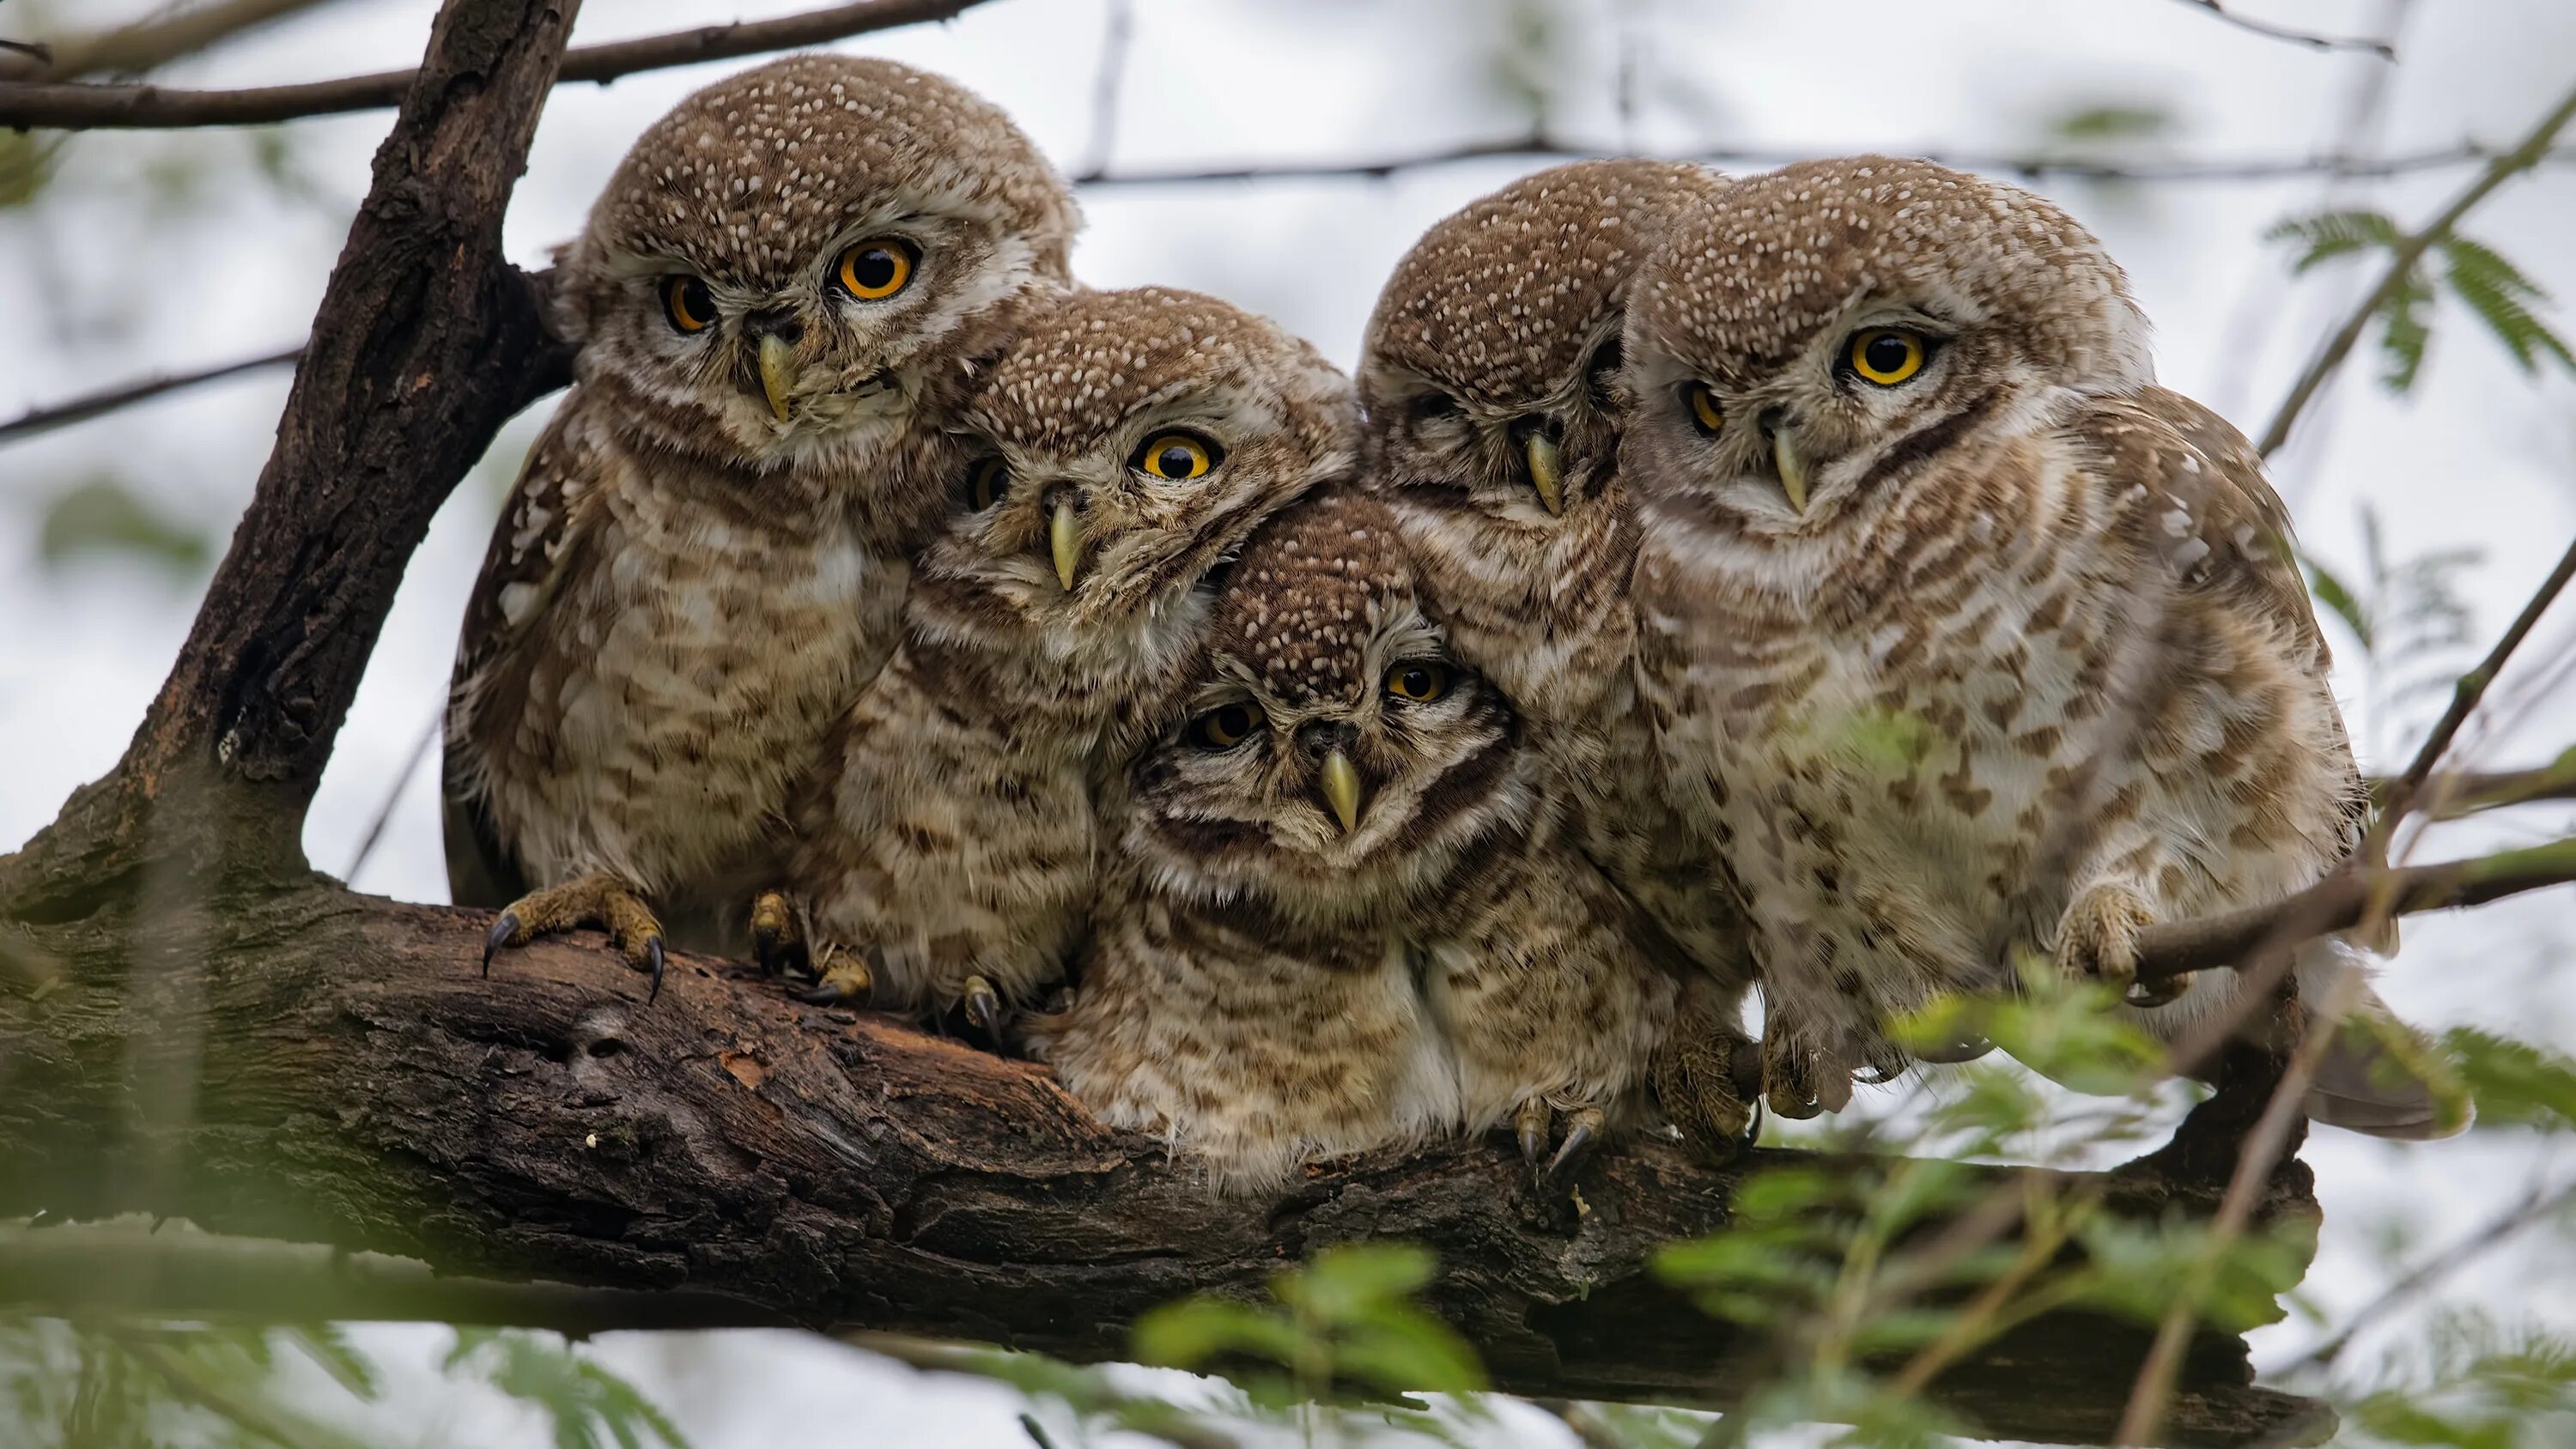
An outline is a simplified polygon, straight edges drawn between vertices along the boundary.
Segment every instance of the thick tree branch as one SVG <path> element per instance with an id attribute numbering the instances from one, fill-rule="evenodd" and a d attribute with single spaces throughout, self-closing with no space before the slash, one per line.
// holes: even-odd
<path id="1" fill-rule="evenodd" d="M 2341 366 L 2374 317 L 2401 288 L 2425 253 L 2452 230 L 2469 212 L 2504 183 L 2550 156 L 2554 139 L 2576 114 L 2576 90 L 2571 90 L 2520 143 L 2497 158 L 2424 228 L 2406 237 L 2394 250 L 2386 273 L 2297 379 L 2256 446 L 2266 458 L 2285 444 L 2295 423 L 2323 386 Z"/>
<path id="2" fill-rule="evenodd" d="M 119 1308 L 277 1313 L 308 1287 L 332 1315 L 525 1319 L 578 1330 L 633 1323 L 780 1321 L 994 1342 L 1086 1362 L 1119 1356 L 1144 1310 L 1195 1290 L 1258 1294 L 1272 1271 L 1326 1243 L 1394 1236 L 1430 1243 L 1445 1266 L 1430 1302 L 1475 1342 L 1504 1390 L 1553 1397 L 1723 1402 L 1744 1387 L 1750 1334 L 1700 1312 L 1645 1271 L 1654 1247 L 1720 1227 L 1744 1173 L 1794 1158 L 1769 1151 L 1723 1171 L 1651 1142 L 1608 1153 L 1580 1171 L 1583 1210 L 1534 1194 L 1507 1143 L 1460 1143 L 1313 1172 L 1274 1199 L 1220 1199 L 1146 1138 L 1102 1130 L 1041 1069 L 917 1034 L 884 1018 L 805 1006 L 719 962 L 677 960 L 659 1003 L 591 937 L 530 947 L 480 979 L 481 914 L 383 903 L 322 886 L 220 895 L 195 908 L 134 906 L 37 930 L 68 979 L 41 1000 L 0 990 L 0 1214 L 80 1221 L 139 1211 L 183 1217 L 210 1230 L 421 1259 L 439 1278 L 366 1257 L 260 1268 L 245 1249 L 173 1237 L 116 1274 L 109 1239 L 0 1234 L 0 1299 L 51 1306 L 88 1292 Z M 2061 1314 L 1982 1346 L 1933 1380 L 1932 1395 L 1998 1433 L 2064 1442 L 2103 1438 L 2149 1335 L 2142 1325 Z M 2254 1388 L 2241 1342 L 2204 1334 L 2186 1357 L 2170 1443 L 2237 1445 L 2316 1418 L 2317 1406 Z M 2065 1181 L 2127 1213 L 2210 1208 L 2208 1188 L 2138 1172 Z M 155 1111 L 136 1074 L 184 1060 L 195 1094 Z M 2294 1177 L 2264 1211 L 2312 1215 L 2304 1177 Z M 180 979 L 131 971 L 183 944 L 192 968 Z M 577 1285 L 536 1290 L 446 1276 Z"/>
<path id="3" fill-rule="evenodd" d="M 385 108 L 401 101 L 420 72 L 390 71 L 317 82 L 235 90 L 182 90 L 143 85 L 19 84 L 0 87 L 0 127 L 23 129 L 158 129 L 259 124 Z M 558 82 L 609 82 L 629 74 L 819 45 L 860 34 L 950 18 L 983 0 L 856 0 L 850 3 L 777 19 L 706 26 L 662 35 L 582 47 L 563 54 Z"/>

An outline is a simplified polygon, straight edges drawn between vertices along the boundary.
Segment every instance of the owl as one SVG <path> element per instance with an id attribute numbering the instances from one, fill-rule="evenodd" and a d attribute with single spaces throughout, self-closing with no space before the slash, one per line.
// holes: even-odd
<path id="1" fill-rule="evenodd" d="M 1208 625 L 1208 579 L 1276 509 L 1350 464 L 1358 425 L 1348 380 L 1311 347 L 1268 321 L 1196 293 L 1148 289 L 1068 294 L 1031 313 L 955 417 L 963 445 L 952 520 L 916 562 L 898 652 L 831 732 L 823 775 L 800 806 L 785 898 L 824 979 L 813 998 L 836 1001 L 870 991 L 879 1005 L 937 1012 L 959 1005 L 984 1030 L 1057 979 L 1081 935 L 1096 877 L 1095 779 L 1177 709 Z M 781 906 L 767 899 L 754 909 L 756 930 L 781 921 Z"/>
<path id="2" fill-rule="evenodd" d="M 1257 1190 L 1312 1159 L 1512 1123 L 1531 1162 L 1560 1170 L 1601 1133 L 1641 1114 L 1650 1062 L 1675 1016 L 1683 985 L 1633 906 L 1572 848 L 1569 814 L 1504 695 L 1460 660 L 1428 613 L 1388 508 L 1373 497 L 1335 488 L 1288 511 L 1255 536 L 1216 601 L 1208 654 L 1181 721 L 1134 763 L 1081 983 L 1069 1012 L 1034 1023 L 1035 1045 L 1076 1095 L 1109 1123 L 1160 1133 L 1223 1186 Z"/>
<path id="3" fill-rule="evenodd" d="M 1638 545 L 1635 510 L 1617 467 L 1623 320 L 1631 280 L 1679 208 L 1722 192 L 1724 179 L 1699 167 L 1641 160 L 1564 164 L 1519 180 L 1436 224 L 1395 267 L 1367 328 L 1358 380 L 1367 419 L 1367 476 L 1384 497 L 1421 571 L 1426 605 L 1463 661 L 1504 690 L 1527 723 L 1531 742 L 1553 767 L 1585 851 L 1703 970 L 1708 1053 L 1725 1058 L 1743 1039 L 1741 1002 L 1752 972 L 1741 914 L 1703 847 L 1673 817 L 1650 765 L 1650 735 L 1636 706 L 1629 579 Z M 1714 1146 L 1742 1136 L 1751 1116 L 1717 1073 L 1695 1133 Z"/>
<path id="4" fill-rule="evenodd" d="M 2044 951 L 2069 972 L 2130 984 L 2140 934 L 2155 923 L 2276 900 L 2313 883 L 2354 850 L 2366 801 L 2328 680 L 2328 654 L 2290 550 L 2288 517 L 2245 440 L 2209 410 L 2154 384 L 2145 322 L 2123 274 L 2093 237 L 2048 201 L 1926 163 L 1870 157 L 1800 164 L 1737 184 L 1679 224 L 1639 275 L 1629 310 L 1625 366 L 1634 404 L 1621 469 L 1641 499 L 1639 674 L 1672 798 L 1744 887 L 1762 972 L 1773 1107 L 1801 1115 L 1845 1102 L 1851 1083 L 1904 1068 L 1880 1024 L 1941 992 L 2009 989 L 2018 956 Z M 2307 1104 L 2318 1119 L 2398 1137 L 2434 1130 L 2428 1093 L 2377 1075 L 2347 1038 Z M 2235 973 L 2219 972 L 2126 1009 L 2168 1040 L 2239 1006 Z M 2299 976 L 2311 1003 L 2355 964 L 2356 948 L 2338 940 L 2308 949 Z"/>
<path id="5" fill-rule="evenodd" d="M 805 54 L 751 69 L 696 94 L 647 130 L 617 170 L 558 269 L 561 322 L 578 343 L 574 385 L 532 453 L 505 509 L 468 605 L 445 724 L 445 823 L 454 899 L 502 908 L 484 954 L 547 932 L 598 924 L 630 963 L 661 977 L 666 911 L 694 945 L 726 946 L 717 924 L 776 869 L 780 819 L 830 724 L 893 651 L 910 556 L 938 524 L 955 467 L 946 433 L 956 401 L 1024 298 L 1064 286 L 1078 214 L 1061 179 L 999 110 L 949 81 L 885 61 Z"/>

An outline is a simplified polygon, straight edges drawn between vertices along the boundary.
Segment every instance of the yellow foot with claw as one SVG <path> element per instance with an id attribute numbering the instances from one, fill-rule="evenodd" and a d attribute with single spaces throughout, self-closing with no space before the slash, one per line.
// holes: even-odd
<path id="1" fill-rule="evenodd" d="M 1551 1156 L 1547 1150 L 1560 1114 L 1544 1098 L 1534 1097 L 1524 1100 L 1514 1112 L 1515 1135 L 1522 1156 L 1540 1187 L 1551 1187 L 1566 1181 L 1596 1146 L 1605 1127 L 1606 1118 L 1599 1108 L 1587 1105 L 1570 1109 L 1561 1114 L 1565 1133 Z"/>
<path id="2" fill-rule="evenodd" d="M 869 953 L 858 949 L 825 944 L 816 958 L 818 979 L 812 988 L 792 992 L 798 999 L 816 1005 L 865 1005 L 873 995 L 874 973 Z"/>
<path id="3" fill-rule="evenodd" d="M 812 971 L 810 955 L 799 919 L 784 894 L 773 889 L 762 893 L 753 900 L 748 922 L 752 938 L 755 963 L 766 976 L 803 975 Z"/>
<path id="4" fill-rule="evenodd" d="M 661 925 L 633 887 L 609 874 L 595 873 L 525 895 L 502 912 L 486 937 L 482 966 L 488 977 L 493 956 L 503 948 L 521 946 L 538 937 L 584 927 L 597 927 L 608 932 L 612 946 L 632 968 L 651 973 L 648 1001 L 657 998 L 665 973 L 665 947 Z"/>
<path id="5" fill-rule="evenodd" d="M 963 1012 L 968 1022 L 997 1043 L 1001 1040 L 1002 1004 L 995 989 L 982 974 L 968 976 L 961 994 Z"/>
<path id="6" fill-rule="evenodd" d="M 1760 1096 L 1760 1048 L 1739 1033 L 1706 1029 L 1680 1031 L 1657 1052 L 1651 1065 L 1652 1088 L 1659 1107 L 1694 1152 L 1719 1165 L 1733 1160 L 1750 1141 L 1755 1131 L 1754 1104 Z"/>

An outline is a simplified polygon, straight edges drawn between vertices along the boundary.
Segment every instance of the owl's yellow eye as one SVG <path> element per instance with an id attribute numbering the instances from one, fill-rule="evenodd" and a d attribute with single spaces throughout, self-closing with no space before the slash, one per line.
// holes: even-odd
<path id="1" fill-rule="evenodd" d="M 1447 693 L 1452 682 L 1450 672 L 1444 665 L 1429 661 L 1411 661 L 1399 663 L 1390 668 L 1384 680 L 1384 687 L 1387 693 L 1409 701 L 1426 702 L 1437 700 Z"/>
<path id="2" fill-rule="evenodd" d="M 685 334 L 695 334 L 712 325 L 716 319 L 715 304 L 707 284 L 700 278 L 683 274 L 667 277 L 661 287 L 668 320 L 675 329 Z"/>
<path id="3" fill-rule="evenodd" d="M 1188 481 L 1203 477 L 1222 460 L 1223 450 L 1211 441 L 1186 432 L 1174 431 L 1156 435 L 1145 443 L 1131 462 L 1131 466 L 1152 476 L 1177 481 Z"/>
<path id="4" fill-rule="evenodd" d="M 981 460 L 972 467 L 969 479 L 969 498 L 973 510 L 979 512 L 989 509 L 1007 495 L 1010 480 L 1007 465 L 999 456 Z"/>
<path id="5" fill-rule="evenodd" d="M 1197 717 L 1189 726 L 1188 737 L 1192 744 L 1202 749 L 1220 751 L 1230 749 L 1243 742 L 1267 717 L 1257 704 L 1239 702 L 1219 707 Z"/>
<path id="6" fill-rule="evenodd" d="M 1849 342 L 1848 364 L 1852 371 L 1869 382 L 1883 386 L 1895 386 L 1918 374 L 1927 359 L 1928 351 L 1923 337 L 1911 331 L 1892 328 L 1874 328 L 1855 333 Z"/>
<path id="7" fill-rule="evenodd" d="M 1683 398 L 1695 425 L 1704 435 L 1715 436 L 1722 430 L 1724 419 L 1723 407 L 1713 390 L 1704 382 L 1694 381 L 1683 386 Z"/>
<path id="8" fill-rule="evenodd" d="M 870 301 L 887 299 L 904 290 L 915 269 L 916 252 L 909 242 L 888 238 L 860 242 L 843 251 L 835 269 L 835 278 L 840 288 L 855 299 Z"/>

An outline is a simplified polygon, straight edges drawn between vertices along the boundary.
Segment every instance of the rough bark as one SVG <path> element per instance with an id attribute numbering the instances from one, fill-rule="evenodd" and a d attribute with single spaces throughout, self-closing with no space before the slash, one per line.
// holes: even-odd
<path id="1" fill-rule="evenodd" d="M 793 1323 L 986 1340 L 1085 1361 L 1118 1355 L 1138 1313 L 1190 1291 L 1258 1292 L 1269 1273 L 1325 1243 L 1394 1236 L 1430 1243 L 1445 1266 L 1432 1303 L 1480 1348 L 1500 1388 L 1536 1396 L 1724 1403 L 1743 1386 L 1760 1342 L 1655 1282 L 1644 1265 L 1655 1246 L 1721 1227 L 1742 1173 L 1786 1158 L 1772 1152 L 1720 1171 L 1655 1142 L 1606 1153 L 1578 1178 L 1586 1213 L 1534 1193 L 1500 1142 L 1465 1143 L 1314 1172 L 1276 1198 L 1220 1200 L 1146 1139 L 1101 1129 L 1044 1072 L 865 1014 L 803 1006 L 721 962 L 679 959 L 658 1004 L 590 937 L 513 952 L 480 978 L 481 914 L 380 902 L 322 885 L 220 901 L 166 900 L 19 938 L 56 982 L 39 997 L 0 995 L 0 1215 L 90 1219 L 134 1211 L 181 1216 L 213 1231 L 417 1257 L 448 1273 L 682 1294 L 671 1313 L 620 1306 L 643 1322 Z M 2071 1314 L 2034 1323 L 1950 1370 L 1933 1395 L 2001 1435 L 2097 1442 L 2110 1430 L 2149 1333 L 2110 1319 Z M 2193 1347 L 2169 1435 L 2174 1444 L 2243 1444 L 2322 1422 L 2318 1405 L 2253 1387 L 2242 1341 L 2206 1334 Z M 2104 1183 L 2119 1211 L 2206 1210 L 2210 1187 L 2138 1171 Z M 406 1309 L 401 1288 L 351 1298 L 341 1281 L 331 1313 L 473 1315 L 471 1294 Z M 43 1303 L 70 1269 L 0 1263 L 0 1297 Z M 2280 1177 L 2266 1213 L 2313 1215 L 2304 1168 Z M 559 1302 L 498 1296 L 491 1315 L 558 1323 Z M 179 1291 L 163 1308 L 222 1308 Z"/>

